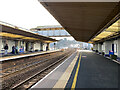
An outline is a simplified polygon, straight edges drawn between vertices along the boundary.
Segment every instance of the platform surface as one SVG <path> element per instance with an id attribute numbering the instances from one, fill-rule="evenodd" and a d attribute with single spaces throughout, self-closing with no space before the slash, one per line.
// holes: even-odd
<path id="1" fill-rule="evenodd" d="M 19 55 L 13 56 L 0 57 L 0 61 L 3 61 L 8 60 L 21 58 L 26 57 L 32 56 L 39 55 L 47 53 L 53 53 L 51 52 L 61 51 L 59 50 L 54 50 L 52 51 L 47 51 L 37 52 L 26 54 Z"/>
<path id="2" fill-rule="evenodd" d="M 67 59 L 54 70 L 37 83 L 31 88 L 33 90 L 37 88 L 41 89 L 44 88 L 78 88 L 116 88 L 120 87 L 120 65 L 102 56 L 92 52 L 93 51 L 88 51 L 84 50 L 86 51 L 80 51 L 77 53 L 75 53 Z"/>

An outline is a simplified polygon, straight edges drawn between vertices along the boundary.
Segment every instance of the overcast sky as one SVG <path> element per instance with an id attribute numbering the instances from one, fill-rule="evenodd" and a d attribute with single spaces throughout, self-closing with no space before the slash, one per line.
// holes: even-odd
<path id="1" fill-rule="evenodd" d="M 59 25 L 59 24 L 49 12 L 37 1 L 39 0 L 0 0 L 0 21 L 3 21 L 14 25 L 28 29 L 33 28 L 37 26 L 50 25 Z"/>
<path id="2" fill-rule="evenodd" d="M 28 29 L 38 27 L 36 26 L 52 25 L 60 25 L 48 11 L 37 1 L 39 0 L 0 0 L 0 21 L 6 22 L 17 26 L 20 27 Z M 70 40 L 74 40 L 74 38 L 70 37 L 65 37 Z M 61 38 L 59 37 L 55 39 L 59 39 L 58 40 L 63 38 L 62 36 Z"/>

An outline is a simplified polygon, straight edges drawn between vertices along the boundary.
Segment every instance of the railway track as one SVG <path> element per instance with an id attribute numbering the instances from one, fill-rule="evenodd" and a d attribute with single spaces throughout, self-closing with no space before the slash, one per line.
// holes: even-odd
<path id="1" fill-rule="evenodd" d="M 24 68 L 20 70 L 20 69 L 16 71 L 11 73 L 11 72 L 5 75 L 4 74 L 2 78 L 3 80 L 2 85 L 3 89 L 8 90 L 6 89 L 11 89 L 22 88 L 22 90 L 30 87 L 34 84 L 39 80 L 42 78 L 48 73 L 60 62 L 72 54 L 74 51 L 68 51 L 63 54 L 56 56 L 52 57 L 54 58 L 45 59 L 30 65 L 25 67 Z"/>
<path id="2" fill-rule="evenodd" d="M 30 57 L 27 57 L 16 59 L 11 60 L 7 61 L 2 61 L 1 63 L 2 67 L 2 71 L 6 71 L 8 69 L 13 68 L 19 65 L 28 64 L 41 58 L 41 59 L 49 56 L 56 53 L 57 52 L 53 52 L 51 53 L 44 54 L 42 55 L 38 55 Z M 57 51 L 58 53 L 60 52 L 58 51 Z"/>
<path id="3" fill-rule="evenodd" d="M 36 59 L 36 62 L 34 58 L 31 62 L 25 63 L 25 64 L 23 63 L 22 65 L 14 66 L 14 67 L 9 67 L 9 68 L 2 70 L 3 75 L 1 77 L 4 78 L 11 75 L 13 75 L 14 73 L 17 73 L 18 71 L 26 69 L 27 68 L 33 67 L 34 65 L 40 64 L 40 63 L 43 63 L 50 59 L 49 58 L 53 59 L 52 58 L 56 58 L 57 56 L 60 56 L 55 54 L 52 55 L 52 58 L 51 58 L 50 54 L 40 59 L 40 58 L 38 58 Z M 47 57 L 46 59 L 45 57 Z M 54 55 L 54 56 L 53 56 Z M 48 56 L 49 56 L 49 57 Z M 34 61 L 33 61 L 34 60 Z"/>
<path id="4" fill-rule="evenodd" d="M 44 76 L 54 69 L 57 64 L 61 61 L 68 57 L 68 56 L 71 54 L 67 55 L 63 57 L 57 61 L 48 66 L 39 72 L 30 77 L 22 82 L 11 88 L 14 89 L 18 89 L 19 88 L 20 89 L 21 87 L 21 90 L 23 86 L 25 90 L 26 89 L 27 89 L 34 85 L 38 80 L 42 79 Z M 39 78 L 37 77 L 41 78 L 40 79 L 36 79 L 35 77 Z M 28 84 L 26 83 L 29 82 Z"/>

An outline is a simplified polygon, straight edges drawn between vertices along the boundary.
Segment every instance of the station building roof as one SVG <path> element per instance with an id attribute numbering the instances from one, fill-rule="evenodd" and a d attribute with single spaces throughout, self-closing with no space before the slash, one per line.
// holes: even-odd
<path id="1" fill-rule="evenodd" d="M 3 37 L 6 38 L 10 38 L 8 39 L 12 38 L 10 39 L 20 40 L 35 41 L 39 41 L 47 43 L 56 42 L 57 40 L 44 36 L 34 33 L 32 31 L 17 27 L 6 23 L 1 22 L 0 25 L 0 30 L 1 28 L 0 33 L 0 35 L 3 39 Z"/>
<path id="2" fill-rule="evenodd" d="M 49 0 L 43 0 L 41 3 L 41 0 L 39 0 L 42 5 L 52 14 L 65 29 L 66 30 L 78 41 L 88 42 L 92 41 L 94 44 L 93 40 L 94 41 L 99 39 L 95 37 L 102 32 L 102 33 L 103 34 L 99 35 L 100 40 L 101 39 L 108 36 L 105 35 L 110 35 L 114 33 L 112 32 L 106 32 L 109 30 L 113 29 L 113 27 L 110 28 L 105 31 L 106 27 L 108 28 L 111 24 L 117 21 L 119 16 L 120 16 L 120 4 L 119 0 L 89 0 L 89 3 L 88 0 L 81 0 L 77 0 L 77 2 L 74 2 L 74 0 L 67 0 L 61 1 L 59 0 L 55 2 L 55 0 L 50 0 L 53 2 L 49 2 Z M 110 24 L 107 23 L 111 22 L 110 23 Z M 69 1 L 71 2 L 66 2 Z M 84 1 L 83 3 L 82 1 Z"/>

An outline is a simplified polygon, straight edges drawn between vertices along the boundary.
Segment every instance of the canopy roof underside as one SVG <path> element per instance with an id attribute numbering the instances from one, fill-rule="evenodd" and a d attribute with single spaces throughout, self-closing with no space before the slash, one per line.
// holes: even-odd
<path id="1" fill-rule="evenodd" d="M 47 43 L 56 42 L 57 40 L 44 36 L 36 34 L 27 30 L 26 31 L 18 28 L 5 25 L 1 24 L 0 25 L 0 37 L 3 38 L 11 39 L 15 40 L 19 40 L 34 41 L 39 41 Z"/>
<path id="2" fill-rule="evenodd" d="M 120 3 L 118 2 L 41 2 L 42 5 L 53 15 L 64 28 L 66 30 L 78 41 L 80 41 L 87 42 L 92 40 L 96 35 L 104 30 L 103 27 L 106 25 L 118 15 L 120 11 Z M 109 29 L 110 31 L 113 27 Z M 103 36 L 105 35 L 100 35 Z M 112 23 L 114 23 L 113 21 Z M 111 31 L 110 33 L 112 33 Z"/>

